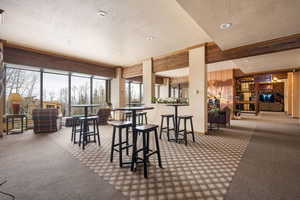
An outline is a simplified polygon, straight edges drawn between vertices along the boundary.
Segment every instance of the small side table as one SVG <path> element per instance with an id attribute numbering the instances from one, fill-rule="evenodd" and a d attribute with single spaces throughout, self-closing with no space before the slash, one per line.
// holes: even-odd
<path id="1" fill-rule="evenodd" d="M 6 132 L 7 134 L 11 133 L 12 134 L 23 133 L 24 131 L 24 118 L 25 120 L 25 130 L 27 129 L 28 123 L 28 119 L 26 115 L 24 114 L 7 114 L 6 116 L 5 114 L 6 124 Z M 21 122 L 21 126 L 19 131 L 13 131 L 9 132 L 8 125 L 9 122 L 13 123 L 12 124 L 12 129 L 10 130 L 14 130 L 15 123 L 15 119 L 20 119 Z"/>

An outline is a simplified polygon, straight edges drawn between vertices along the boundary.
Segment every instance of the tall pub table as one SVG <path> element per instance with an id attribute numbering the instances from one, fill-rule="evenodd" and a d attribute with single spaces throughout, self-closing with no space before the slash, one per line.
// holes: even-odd
<path id="1" fill-rule="evenodd" d="M 84 108 L 84 118 L 85 118 L 83 126 L 83 142 L 86 142 L 87 140 L 88 124 L 88 119 L 87 121 L 88 113 L 88 108 L 103 106 L 100 104 L 74 104 L 76 105 L 72 105 L 72 107 L 79 108 Z"/>
<path id="2" fill-rule="evenodd" d="M 131 111 L 132 113 L 132 126 L 133 144 L 133 152 L 136 152 L 137 148 L 137 141 L 136 122 L 137 111 L 150 110 L 154 109 L 154 107 L 138 106 L 130 106 L 126 107 L 114 108 L 113 111 Z M 133 171 L 136 165 L 134 156 L 133 154 L 132 160 L 131 171 Z"/>
<path id="3" fill-rule="evenodd" d="M 174 112 L 175 118 L 175 142 L 178 142 L 179 126 L 178 128 L 178 107 L 183 106 L 188 106 L 188 104 L 181 104 L 175 103 L 177 104 L 168 104 L 165 106 L 170 106 L 174 107 L 174 110 L 175 114 Z"/>
<path id="4" fill-rule="evenodd" d="M 28 125 L 28 119 L 26 115 L 24 114 L 8 114 L 4 116 L 6 121 L 6 134 L 12 134 L 23 133 L 24 131 L 24 119 L 25 121 L 25 130 L 27 129 Z M 15 127 L 15 120 L 18 119 L 20 120 L 20 126 L 19 130 L 16 130 Z M 9 122 L 13 123 L 12 124 L 12 128 L 10 132 L 9 130 Z"/>

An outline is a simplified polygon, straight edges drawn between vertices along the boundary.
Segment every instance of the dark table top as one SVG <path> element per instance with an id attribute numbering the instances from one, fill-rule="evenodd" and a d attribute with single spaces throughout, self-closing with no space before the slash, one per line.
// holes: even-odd
<path id="1" fill-rule="evenodd" d="M 72 107 L 94 107 L 103 106 L 100 104 L 74 104 L 76 105 L 72 105 Z"/>
<path id="2" fill-rule="evenodd" d="M 189 106 L 189 104 L 166 104 L 166 106 Z"/>
<path id="3" fill-rule="evenodd" d="M 8 118 L 16 117 L 14 118 L 26 117 L 26 115 L 24 114 L 7 114 L 3 116 L 6 117 L 10 117 Z"/>
<path id="4" fill-rule="evenodd" d="M 145 110 L 149 110 L 154 109 L 154 107 L 150 107 L 138 106 L 129 106 L 127 107 L 114 108 L 111 110 L 116 111 L 130 111 L 137 110 L 135 111 Z"/>

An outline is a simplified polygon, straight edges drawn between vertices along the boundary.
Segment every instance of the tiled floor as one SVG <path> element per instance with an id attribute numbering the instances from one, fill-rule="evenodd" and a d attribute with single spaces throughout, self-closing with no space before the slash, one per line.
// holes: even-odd
<path id="1" fill-rule="evenodd" d="M 240 131 L 236 132 L 234 129 L 224 130 L 203 136 L 197 135 L 195 144 L 190 141 L 188 145 L 180 144 L 169 142 L 164 137 L 160 142 L 161 153 L 164 169 L 160 169 L 157 165 L 156 157 L 150 159 L 151 165 L 149 169 L 149 178 L 144 180 L 142 166 L 136 172 L 132 172 L 127 168 L 120 168 L 118 164 L 118 155 L 115 154 L 114 163 L 110 163 L 109 159 L 110 155 L 112 127 L 105 126 L 101 128 L 101 147 L 94 144 L 89 144 L 84 152 L 76 145 L 72 145 L 70 141 L 70 129 L 64 129 L 60 132 L 52 135 L 53 140 L 64 148 L 69 152 L 85 166 L 89 168 L 113 186 L 123 194 L 133 200 L 138 199 L 145 200 L 160 199 L 158 200 L 169 199 L 213 199 L 220 200 L 224 199 L 230 184 L 251 137 L 251 131 Z"/>

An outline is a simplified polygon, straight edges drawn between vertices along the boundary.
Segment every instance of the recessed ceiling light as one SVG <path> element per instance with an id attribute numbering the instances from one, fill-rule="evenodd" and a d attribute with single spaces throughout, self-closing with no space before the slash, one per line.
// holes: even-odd
<path id="1" fill-rule="evenodd" d="M 148 36 L 146 39 L 151 41 L 152 40 L 156 38 L 152 36 Z"/>
<path id="2" fill-rule="evenodd" d="M 99 10 L 97 13 L 97 15 L 101 16 L 102 17 L 106 16 L 108 13 L 107 12 L 103 10 Z"/>
<path id="3" fill-rule="evenodd" d="M 222 29 L 227 29 L 231 27 L 232 25 L 232 23 L 223 23 L 225 24 L 221 24 L 220 27 Z"/>

